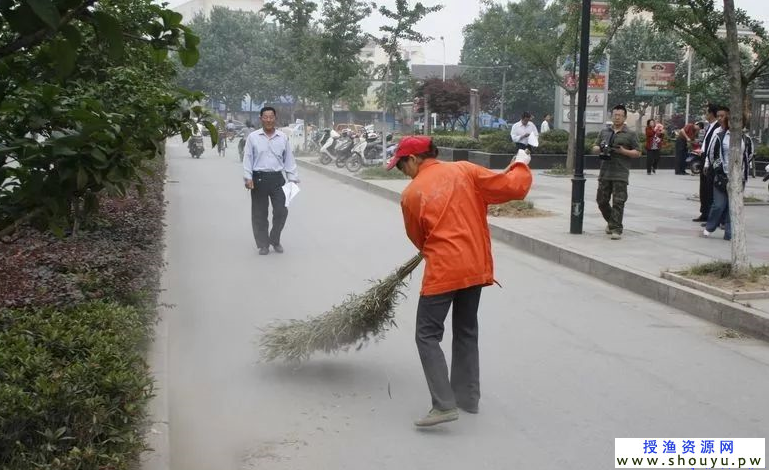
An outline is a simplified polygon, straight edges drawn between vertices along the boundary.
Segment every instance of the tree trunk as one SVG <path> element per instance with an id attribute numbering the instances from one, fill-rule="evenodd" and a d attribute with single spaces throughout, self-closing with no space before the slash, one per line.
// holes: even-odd
<path id="1" fill-rule="evenodd" d="M 576 147 L 576 128 L 577 106 L 577 90 L 567 90 L 570 100 L 569 112 L 571 117 L 569 121 L 569 132 L 566 163 L 566 170 L 571 173 L 574 169 L 575 165 Z"/>
<path id="2" fill-rule="evenodd" d="M 730 88 L 731 107 L 729 128 L 730 132 L 729 165 L 728 171 L 729 177 L 728 192 L 732 234 L 731 248 L 732 262 L 732 275 L 741 276 L 748 274 L 750 266 L 747 250 L 745 227 L 744 206 L 743 166 L 742 155 L 742 136 L 743 116 L 746 87 L 743 82 L 735 16 L 734 11 L 734 0 L 724 0 L 724 15 L 727 35 L 728 73 Z"/>

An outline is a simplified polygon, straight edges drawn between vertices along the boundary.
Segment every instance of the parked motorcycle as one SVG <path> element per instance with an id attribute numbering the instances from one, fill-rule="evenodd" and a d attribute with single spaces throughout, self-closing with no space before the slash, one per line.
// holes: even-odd
<path id="1" fill-rule="evenodd" d="M 204 151 L 203 136 L 191 136 L 188 142 L 188 149 L 193 159 L 194 158 L 200 158 Z"/>
<path id="2" fill-rule="evenodd" d="M 319 142 L 320 148 L 320 163 L 326 165 L 333 161 L 334 157 L 331 153 L 330 150 L 336 141 L 340 136 L 337 132 L 332 129 L 323 129 Z"/>
<path id="3" fill-rule="evenodd" d="M 697 175 L 701 173 L 703 165 L 703 159 L 702 155 L 690 151 L 686 160 L 686 164 L 689 170 L 693 175 Z"/>
<path id="4" fill-rule="evenodd" d="M 348 130 L 344 130 L 341 137 L 336 141 L 333 147 L 333 152 L 336 156 L 335 163 L 338 168 L 344 168 L 347 160 L 351 157 L 353 150 L 357 140 L 356 135 L 352 132 Z"/>
<path id="5" fill-rule="evenodd" d="M 347 161 L 345 167 L 351 172 L 357 172 L 363 167 L 377 166 L 383 164 L 382 155 L 382 143 L 374 138 L 369 137 L 362 139 L 365 144 L 359 144 L 354 150 L 352 155 Z M 397 145 L 391 143 L 387 148 L 387 157 L 390 158 L 393 154 Z M 386 136 L 387 143 L 391 141 L 393 137 L 391 133 Z"/>

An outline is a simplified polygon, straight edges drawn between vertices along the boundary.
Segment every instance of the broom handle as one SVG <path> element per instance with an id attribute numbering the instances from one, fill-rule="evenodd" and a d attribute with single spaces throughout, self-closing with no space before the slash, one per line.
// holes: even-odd
<path id="1" fill-rule="evenodd" d="M 422 254 L 420 252 L 408 261 L 402 266 L 398 269 L 397 274 L 400 279 L 404 279 L 407 276 L 419 265 L 423 258 Z"/>

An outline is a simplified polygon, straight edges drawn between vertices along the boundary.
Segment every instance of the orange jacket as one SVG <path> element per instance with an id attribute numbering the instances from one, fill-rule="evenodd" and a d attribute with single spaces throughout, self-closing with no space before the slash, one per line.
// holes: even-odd
<path id="1" fill-rule="evenodd" d="M 532 183 L 532 176 L 528 166 L 516 163 L 508 173 L 495 173 L 483 167 L 467 162 L 445 163 L 432 158 L 422 163 L 416 176 L 402 193 L 401 204 L 407 235 L 424 256 L 426 263 L 421 295 L 435 295 L 477 285 L 489 285 L 493 283 L 493 262 L 491 252 L 490 234 L 487 221 L 487 206 L 526 197 Z"/>

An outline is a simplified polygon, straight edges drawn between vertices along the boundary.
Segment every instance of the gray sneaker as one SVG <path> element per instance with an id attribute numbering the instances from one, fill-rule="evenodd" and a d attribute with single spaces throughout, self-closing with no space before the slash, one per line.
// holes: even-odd
<path id="1" fill-rule="evenodd" d="M 621 233 L 616 232 L 612 232 L 610 237 L 612 241 L 613 240 L 620 240 L 622 237 Z"/>
<path id="2" fill-rule="evenodd" d="M 606 229 L 605 227 L 605 232 L 607 235 L 611 235 L 612 233 L 612 232 L 611 228 L 607 225 Z"/>
<path id="3" fill-rule="evenodd" d="M 443 423 L 454 421 L 458 420 L 458 411 L 456 407 L 448 410 L 440 410 L 433 408 L 426 416 L 414 422 L 415 426 L 422 427 L 432 426 Z"/>

